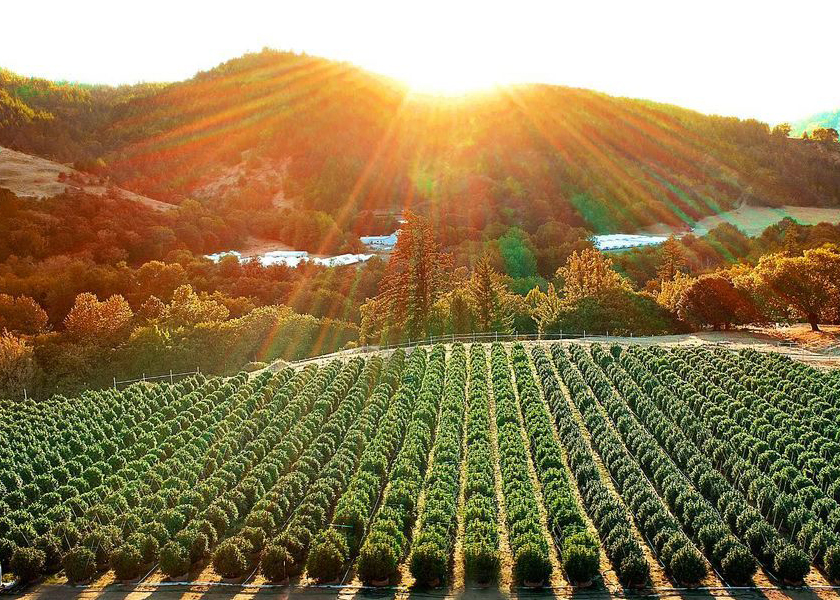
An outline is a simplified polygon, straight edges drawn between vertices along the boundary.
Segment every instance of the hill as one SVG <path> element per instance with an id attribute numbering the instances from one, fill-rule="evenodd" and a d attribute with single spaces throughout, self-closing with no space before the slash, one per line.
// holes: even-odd
<path id="1" fill-rule="evenodd" d="M 470 237 L 492 225 L 517 226 L 531 232 L 549 220 L 602 232 L 631 231 L 660 222 L 677 226 L 747 203 L 762 206 L 840 206 L 840 175 L 834 167 L 836 151 L 772 135 L 767 125 L 757 121 L 704 115 L 678 107 L 558 86 L 524 85 L 453 99 L 421 97 L 395 82 L 346 64 L 308 56 L 268 50 L 234 59 L 185 81 L 172 84 L 121 88 L 88 87 L 22 79 L 7 73 L 0 79 L 5 118 L 0 119 L 0 144 L 65 160 L 91 161 L 96 172 L 106 173 L 119 185 L 174 204 L 215 191 L 233 205 L 254 211 L 275 210 L 279 198 L 284 206 L 325 211 L 343 232 L 365 211 L 415 208 Z M 266 171 L 283 172 L 281 177 L 265 177 Z"/>

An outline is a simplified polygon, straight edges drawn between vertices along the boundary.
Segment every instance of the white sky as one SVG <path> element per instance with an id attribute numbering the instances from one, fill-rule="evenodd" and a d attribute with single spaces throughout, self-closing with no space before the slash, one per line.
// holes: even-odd
<path id="1" fill-rule="evenodd" d="M 345 60 L 404 80 L 422 91 L 453 92 L 500 83 L 547 82 L 591 88 L 615 94 L 669 102 L 706 112 L 758 118 L 773 123 L 806 117 L 813 113 L 840 107 L 840 79 L 838 75 L 840 0 L 783 2 L 771 0 L 561 1 L 508 0 L 504 2 L 416 0 L 369 1 L 143 0 L 137 3 L 120 0 L 41 0 L 34 2 L 0 0 L 0 66 L 24 74 L 57 79 L 111 84 L 184 79 L 227 59 L 268 46 Z"/>

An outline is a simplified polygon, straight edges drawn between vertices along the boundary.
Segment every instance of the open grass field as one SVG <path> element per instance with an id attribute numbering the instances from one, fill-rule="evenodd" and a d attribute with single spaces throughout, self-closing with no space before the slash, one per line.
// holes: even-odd
<path id="1" fill-rule="evenodd" d="M 0 462 L 0 552 L 4 573 L 35 581 L 11 590 L 29 598 L 120 598 L 284 595 L 298 597 L 480 597 L 675 595 L 698 597 L 836 598 L 840 564 L 840 370 L 819 370 L 779 354 L 721 348 L 499 343 L 437 346 L 223 379 L 198 376 L 173 384 L 142 384 L 39 403 L 2 405 Z"/>

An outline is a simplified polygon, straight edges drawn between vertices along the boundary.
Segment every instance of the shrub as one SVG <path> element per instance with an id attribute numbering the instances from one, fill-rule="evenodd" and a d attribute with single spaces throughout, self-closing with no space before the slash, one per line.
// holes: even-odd
<path id="1" fill-rule="evenodd" d="M 427 543 L 421 545 L 413 550 L 411 556 L 410 569 L 418 584 L 422 586 L 429 586 L 443 581 L 447 570 L 448 556 L 437 544 L 431 543 Z"/>
<path id="2" fill-rule="evenodd" d="M 626 557 L 621 561 L 619 573 L 619 577 L 624 585 L 629 586 L 637 586 L 645 584 L 649 577 L 649 566 L 646 560 L 641 556 L 635 553 Z"/>
<path id="3" fill-rule="evenodd" d="M 806 555 L 800 550 L 791 545 L 786 545 L 776 553 L 774 564 L 774 568 L 781 578 L 789 582 L 798 582 L 802 580 L 808 572 L 810 568 L 810 564 Z"/>
<path id="4" fill-rule="evenodd" d="M 701 555 L 693 546 L 689 544 L 683 547 L 674 554 L 670 564 L 671 572 L 678 581 L 684 584 L 691 585 L 699 583 L 705 576 L 707 572 L 706 565 Z"/>
<path id="5" fill-rule="evenodd" d="M 134 579 L 139 576 L 143 560 L 142 554 L 138 548 L 129 544 L 124 544 L 111 554 L 110 563 L 111 567 L 115 572 L 116 578 L 122 580 L 129 580 Z"/>
<path id="6" fill-rule="evenodd" d="M 157 539 L 150 535 L 141 533 L 135 533 L 127 538 L 126 543 L 134 546 L 140 551 L 142 558 L 144 564 L 152 563 L 158 558 L 159 546 Z"/>
<path id="7" fill-rule="evenodd" d="M 169 577 L 176 577 L 182 575 L 188 571 L 190 566 L 188 551 L 180 544 L 172 540 L 161 549 L 159 560 L 161 571 Z"/>
<path id="8" fill-rule="evenodd" d="M 213 559 L 213 565 L 216 571 L 224 578 L 234 578 L 242 576 L 247 568 L 248 564 L 242 549 L 242 541 L 235 538 L 231 538 L 221 543 L 214 554 Z"/>
<path id="9" fill-rule="evenodd" d="M 473 543 L 465 545 L 464 549 L 465 559 L 465 573 L 468 578 L 480 584 L 488 584 L 497 580 L 499 569 L 499 557 L 498 552 L 495 548 L 483 543 Z"/>
<path id="10" fill-rule="evenodd" d="M 397 571 L 399 560 L 393 546 L 378 540 L 378 542 L 366 543 L 360 553 L 358 561 L 358 572 L 360 579 L 364 582 L 380 581 L 390 579 L 391 575 Z"/>
<path id="11" fill-rule="evenodd" d="M 599 570 L 599 562 L 598 549 L 595 547 L 571 543 L 564 546 L 562 554 L 562 563 L 571 583 L 576 584 L 585 583 L 592 580 Z"/>
<path id="12" fill-rule="evenodd" d="M 175 541 L 184 547 L 188 553 L 190 562 L 195 563 L 209 555 L 210 550 L 209 541 L 206 535 L 202 532 L 191 530 L 181 531 L 176 537 Z"/>
<path id="13" fill-rule="evenodd" d="M 62 565 L 69 581 L 75 583 L 90 580 L 96 573 L 96 558 L 93 552 L 89 549 L 85 547 L 76 547 L 67 552 L 62 561 Z"/>
<path id="14" fill-rule="evenodd" d="M 55 535 L 45 534 L 36 539 L 35 543 L 35 547 L 43 551 L 45 555 L 45 562 L 43 568 L 44 572 L 49 573 L 53 573 L 60 570 L 63 551 L 61 541 Z"/>
<path id="15" fill-rule="evenodd" d="M 261 569 L 263 574 L 268 581 L 273 582 L 283 581 L 294 574 L 293 569 L 294 560 L 289 552 L 282 545 L 276 544 L 271 544 L 266 550 L 262 559 Z M 309 574 L 313 573 L 312 568 Z"/>
<path id="16" fill-rule="evenodd" d="M 552 568 L 545 549 L 533 543 L 525 543 L 516 553 L 514 557 L 514 568 L 515 576 L 518 581 L 536 582 L 544 582 L 550 574 Z"/>
<path id="17" fill-rule="evenodd" d="M 17 546 L 11 541 L 4 538 L 0 538 L 0 566 L 4 571 L 8 570 L 10 561 L 15 549 Z"/>
<path id="18" fill-rule="evenodd" d="M 236 536 L 247 543 L 243 548 L 243 552 L 250 554 L 261 552 L 264 546 L 266 533 L 263 529 L 254 527 L 244 527 L 240 532 L 239 536 Z"/>
<path id="19" fill-rule="evenodd" d="M 320 582 L 336 580 L 342 573 L 348 553 L 347 543 L 344 535 L 332 529 L 328 529 L 317 548 L 310 552 L 307 564 L 307 571 Z"/>
<path id="20" fill-rule="evenodd" d="M 39 576 L 44 566 L 45 560 L 45 552 L 36 548 L 17 547 L 13 553 L 10 562 L 10 570 L 15 573 L 21 582 L 27 582 L 32 580 Z"/>

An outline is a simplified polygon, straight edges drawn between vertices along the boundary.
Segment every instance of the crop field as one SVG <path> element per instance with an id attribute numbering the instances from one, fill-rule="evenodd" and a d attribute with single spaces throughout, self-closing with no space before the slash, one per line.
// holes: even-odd
<path id="1" fill-rule="evenodd" d="M 4 402 L 0 407 L 0 558 L 6 581 L 105 585 L 117 581 L 153 586 L 170 580 L 300 586 L 333 585 L 458 590 L 493 586 L 507 593 L 527 587 L 601 589 L 611 593 L 634 588 L 807 586 L 820 591 L 840 580 L 840 377 L 777 354 L 709 348 L 497 343 L 438 346 L 228 378 L 193 377 L 173 384 L 140 384 L 40 402 Z"/>

